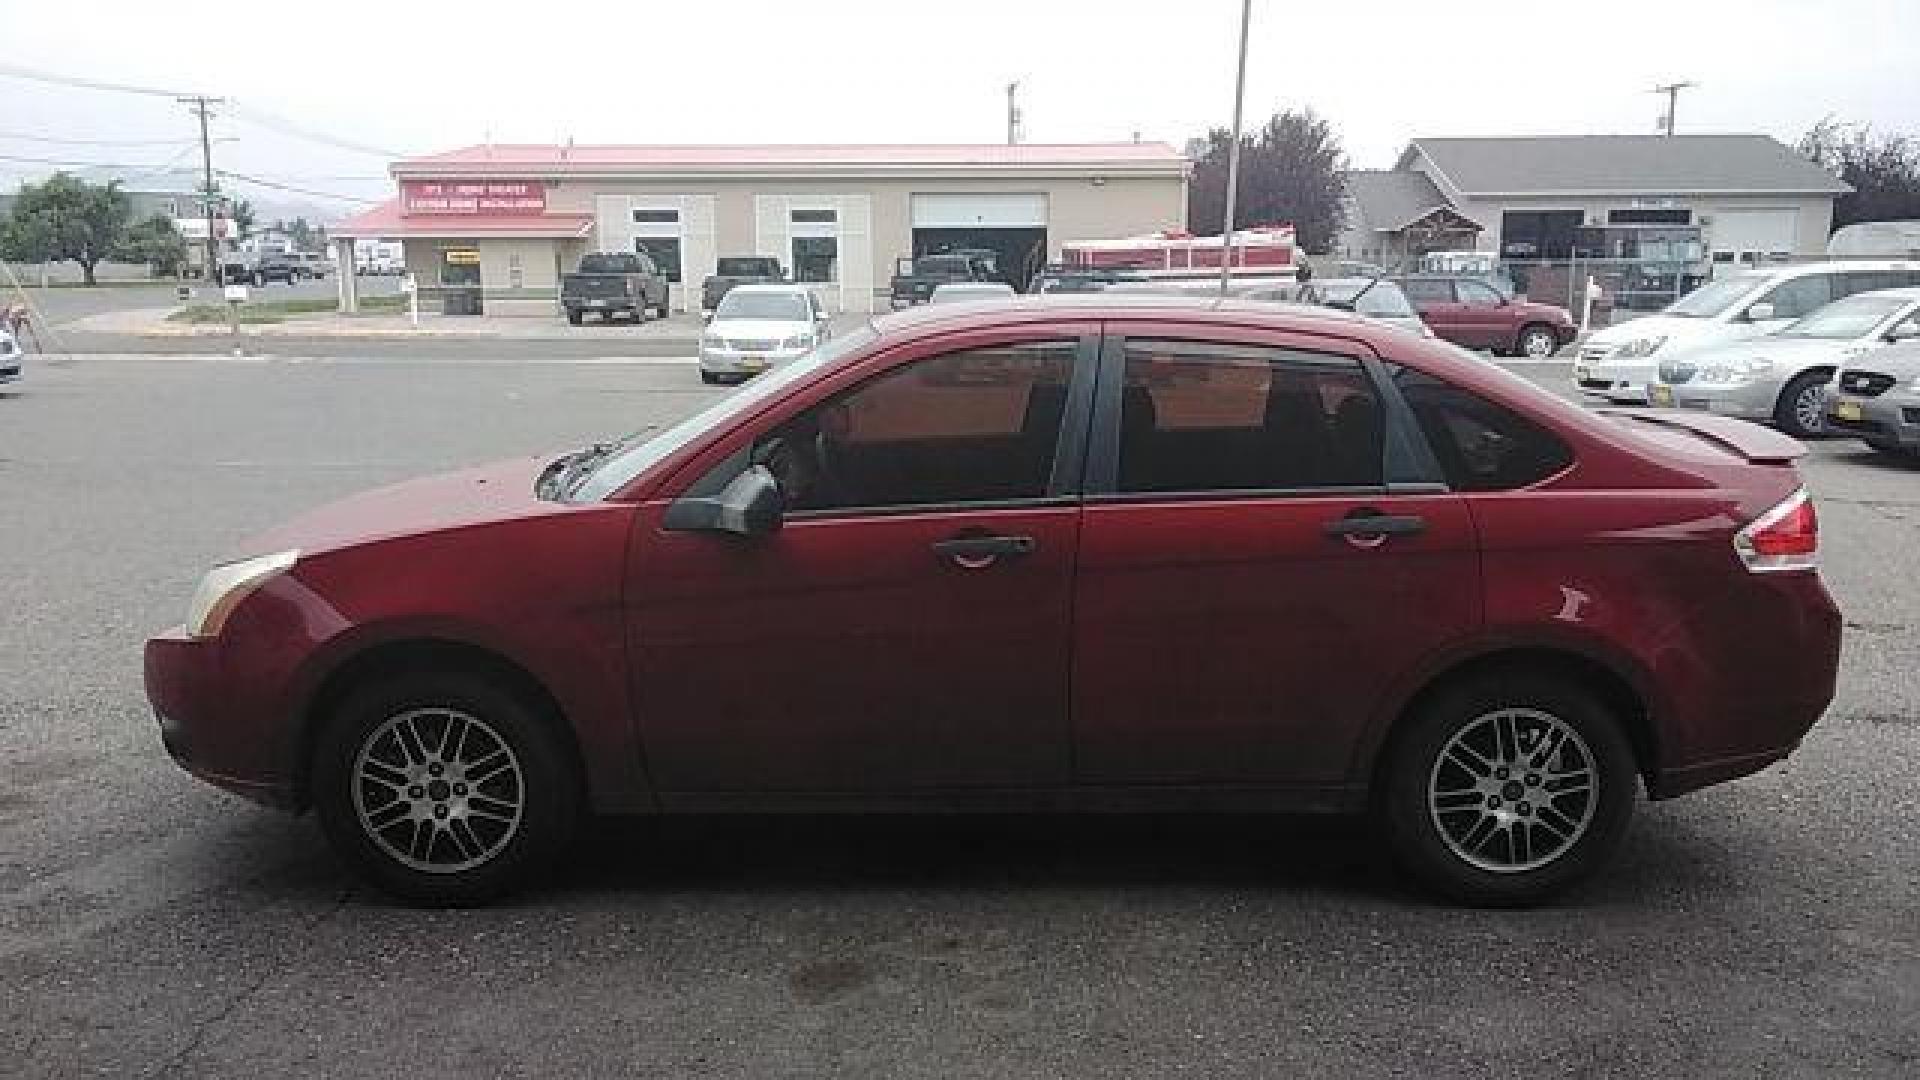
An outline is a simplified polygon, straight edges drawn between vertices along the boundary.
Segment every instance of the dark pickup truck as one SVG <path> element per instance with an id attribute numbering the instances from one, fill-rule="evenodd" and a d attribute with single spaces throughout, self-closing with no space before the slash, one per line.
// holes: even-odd
<path id="1" fill-rule="evenodd" d="M 786 274 L 777 257 L 725 257 L 718 259 L 715 273 L 705 278 L 702 288 L 702 310 L 710 313 L 716 309 L 721 299 L 735 286 L 744 284 L 777 283 L 786 281 Z"/>
<path id="2" fill-rule="evenodd" d="M 894 308 L 927 302 L 935 289 L 941 284 L 992 279 L 992 263 L 971 253 L 954 252 L 900 260 L 895 274 L 891 280 L 890 303 Z"/>
<path id="3" fill-rule="evenodd" d="M 644 252 L 608 252 L 583 255 L 578 271 L 562 275 L 560 295 L 561 303 L 571 324 L 580 325 L 588 312 L 599 313 L 605 321 L 610 321 L 618 314 L 625 314 L 636 322 L 644 321 L 650 312 L 663 317 L 669 314 L 669 281 Z"/>

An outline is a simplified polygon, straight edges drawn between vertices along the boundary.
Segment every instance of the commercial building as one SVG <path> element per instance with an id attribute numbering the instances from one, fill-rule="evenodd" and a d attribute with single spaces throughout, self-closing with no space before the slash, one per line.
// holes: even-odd
<path id="1" fill-rule="evenodd" d="M 1188 161 L 1161 142 L 1111 144 L 739 146 L 485 145 L 394 163 L 397 197 L 333 228 L 341 259 L 351 266 L 355 240 L 400 240 L 426 307 L 451 298 L 449 307 L 503 314 L 553 315 L 561 276 L 592 250 L 644 250 L 667 272 L 676 310 L 698 304 L 699 284 L 722 256 L 773 256 L 833 310 L 870 311 L 882 300 L 898 259 L 962 246 L 994 249 L 1002 276 L 1019 284 L 1043 263 L 1058 259 L 1062 244 L 1184 227 Z M 343 275 L 343 302 L 352 303 L 350 275 Z"/>
<path id="2" fill-rule="evenodd" d="M 1349 215 L 1337 247 L 1347 257 L 1410 267 L 1427 251 L 1476 249 L 1497 254 L 1506 265 L 1556 268 L 1582 262 L 1616 280 L 1626 306 L 1656 306 L 1717 269 L 1823 258 L 1836 197 L 1851 190 L 1844 182 L 1768 136 L 1718 135 L 1414 139 L 1390 171 L 1348 174 Z"/>

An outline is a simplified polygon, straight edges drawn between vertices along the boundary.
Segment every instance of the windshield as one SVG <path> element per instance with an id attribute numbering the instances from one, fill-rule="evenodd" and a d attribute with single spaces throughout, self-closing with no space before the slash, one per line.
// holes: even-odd
<path id="1" fill-rule="evenodd" d="M 1892 297 L 1856 296 L 1824 305 L 1779 332 L 1782 337 L 1848 340 L 1864 337 L 1897 312 L 1911 305 L 1913 300 Z"/>
<path id="2" fill-rule="evenodd" d="M 722 258 L 717 261 L 716 273 L 720 276 L 749 276 L 772 277 L 779 276 L 779 270 L 775 260 L 768 258 Z"/>
<path id="3" fill-rule="evenodd" d="M 604 500 L 644 472 L 706 432 L 748 412 L 793 385 L 870 343 L 877 335 L 868 324 L 834 338 L 812 352 L 788 364 L 773 369 L 684 420 L 607 457 L 573 489 L 568 501 L 589 502 Z"/>
<path id="4" fill-rule="evenodd" d="M 735 288 L 722 298 L 715 312 L 714 320 L 769 320 L 795 322 L 809 321 L 811 317 L 810 306 L 804 294 L 792 292 L 750 292 Z"/>
<path id="5" fill-rule="evenodd" d="M 1721 314 L 1768 278 L 1757 274 L 1740 274 L 1709 282 L 1666 308 L 1663 313 L 1672 316 L 1696 318 L 1709 318 Z"/>
<path id="6" fill-rule="evenodd" d="M 1337 279 L 1320 283 L 1316 291 L 1324 303 L 1350 305 L 1357 314 L 1381 318 L 1413 318 L 1418 316 L 1397 284 L 1385 281 L 1373 282 L 1357 279 Z"/>

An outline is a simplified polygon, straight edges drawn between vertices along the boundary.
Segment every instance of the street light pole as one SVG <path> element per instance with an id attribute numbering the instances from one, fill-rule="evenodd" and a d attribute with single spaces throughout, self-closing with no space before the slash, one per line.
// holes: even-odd
<path id="1" fill-rule="evenodd" d="M 1243 106 L 1251 4 L 1252 0 L 1243 0 L 1242 7 L 1235 95 L 1231 141 L 1229 149 L 1227 185 L 1221 243 L 1221 261 L 1220 294 L 1224 297 L 1228 291 L 1230 280 L 1242 132 Z"/>

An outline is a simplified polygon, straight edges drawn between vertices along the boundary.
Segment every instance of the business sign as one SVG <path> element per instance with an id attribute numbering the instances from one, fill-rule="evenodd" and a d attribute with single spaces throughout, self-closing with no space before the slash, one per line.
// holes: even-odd
<path id="1" fill-rule="evenodd" d="M 535 181 L 510 181 L 474 180 L 470 181 L 404 181 L 402 185 L 403 208 L 406 214 L 489 216 L 541 214 L 546 210 L 545 184 Z"/>

